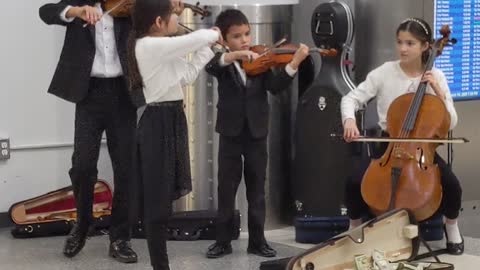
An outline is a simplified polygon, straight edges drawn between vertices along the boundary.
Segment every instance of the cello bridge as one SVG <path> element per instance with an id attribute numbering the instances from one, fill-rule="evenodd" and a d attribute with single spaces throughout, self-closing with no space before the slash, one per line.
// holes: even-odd
<path id="1" fill-rule="evenodd" d="M 394 148 L 393 154 L 394 158 L 399 159 L 406 160 L 410 160 L 415 159 L 415 157 L 406 151 L 402 148 L 396 148 L 395 150 Z"/>

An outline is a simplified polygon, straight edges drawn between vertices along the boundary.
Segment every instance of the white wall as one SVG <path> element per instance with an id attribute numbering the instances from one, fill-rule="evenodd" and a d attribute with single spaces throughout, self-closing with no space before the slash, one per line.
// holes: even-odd
<path id="1" fill-rule="evenodd" d="M 1 63 L 0 70 L 2 86 L 0 93 L 0 137 L 9 137 L 12 148 L 35 145 L 39 146 L 54 144 L 73 143 L 74 104 L 69 103 L 46 93 L 57 63 L 63 43 L 64 33 L 64 28 L 59 26 L 48 26 L 41 21 L 38 14 L 39 7 L 49 1 L 43 0 L 35 1 L 16 1 L 3 3 L 5 11 L 0 18 L 1 31 L 3 36 L 0 45 L 0 55 Z M 70 167 L 72 147 L 46 149 L 12 151 L 10 160 L 0 162 L 0 212 L 6 212 L 13 203 L 69 185 L 68 171 Z M 111 181 L 112 177 L 111 168 L 106 148 L 102 146 L 102 152 L 99 164 L 99 177 Z"/>

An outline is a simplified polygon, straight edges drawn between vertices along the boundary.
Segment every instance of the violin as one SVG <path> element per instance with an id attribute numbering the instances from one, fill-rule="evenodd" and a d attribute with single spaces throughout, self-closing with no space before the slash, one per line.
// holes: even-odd
<path id="1" fill-rule="evenodd" d="M 113 17 L 129 17 L 132 9 L 135 2 L 134 0 L 105 0 L 107 1 L 102 1 L 102 8 L 105 12 L 105 14 L 109 14 Z"/>
<path id="2" fill-rule="evenodd" d="M 133 6 L 135 4 L 135 0 L 107 0 L 102 2 L 102 7 L 105 13 L 109 14 L 113 17 L 130 17 Z M 183 3 L 185 9 L 186 8 L 192 10 L 194 16 L 200 15 L 202 19 L 211 15 L 211 11 L 208 11 L 207 6 L 201 7 L 198 1 L 196 5 L 192 5 L 187 3 Z"/>
<path id="3" fill-rule="evenodd" d="M 435 95 L 426 94 L 427 82 L 422 82 L 415 93 L 404 94 L 393 101 L 387 112 L 387 131 L 389 135 L 397 140 L 390 141 L 383 156 L 378 159 L 373 159 L 364 175 L 361 186 L 361 194 L 373 214 L 378 215 L 396 208 L 406 208 L 411 210 L 418 221 L 424 220 L 432 216 L 440 206 L 442 195 L 441 177 L 439 167 L 433 162 L 437 146 L 447 138 L 450 125 L 450 116 L 443 101 Z M 441 54 L 444 46 L 456 43 L 450 37 L 450 28 L 446 24 L 440 31 L 442 37 L 436 40 L 430 50 L 430 55 L 426 65 L 425 72 L 431 70 L 436 57 Z"/>
<path id="4" fill-rule="evenodd" d="M 256 45 L 250 48 L 251 51 L 255 52 L 260 55 L 258 58 L 251 62 L 247 61 L 242 61 L 242 66 L 248 76 L 255 76 L 267 72 L 270 68 L 277 67 L 282 67 L 291 62 L 295 53 L 299 47 L 294 44 L 283 44 L 278 46 L 274 45 L 271 49 L 263 45 Z M 332 49 L 310 48 L 309 51 L 311 53 L 318 53 L 323 56 L 336 56 L 338 52 L 336 49 Z"/>
<path id="5" fill-rule="evenodd" d="M 253 61 L 242 61 L 242 67 L 248 76 L 255 76 L 266 72 L 273 67 L 280 67 L 284 66 L 292 61 L 294 55 L 298 48 L 298 46 L 293 44 L 284 44 L 287 38 L 283 38 L 270 48 L 264 45 L 256 45 L 251 47 L 250 50 L 260 55 L 258 58 Z M 309 48 L 309 53 L 318 53 L 323 56 L 336 56 L 338 53 L 336 49 Z M 225 45 L 217 41 L 216 44 L 223 48 L 226 52 L 230 52 L 230 49 Z M 186 26 L 180 23 L 178 23 L 182 28 L 188 32 L 193 32 L 193 30 Z"/>

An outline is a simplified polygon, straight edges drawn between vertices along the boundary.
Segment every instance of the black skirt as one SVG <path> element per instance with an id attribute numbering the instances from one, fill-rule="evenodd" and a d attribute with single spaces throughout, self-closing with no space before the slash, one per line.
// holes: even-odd
<path id="1" fill-rule="evenodd" d="M 144 215 L 145 220 L 162 220 L 171 215 L 171 202 L 191 192 L 192 188 L 188 142 L 188 135 L 187 124 L 182 100 L 149 104 L 140 118 L 137 129 L 137 140 L 135 154 L 136 175 L 135 186 L 132 191 L 135 197 L 133 209 L 140 212 L 132 216 Z"/>

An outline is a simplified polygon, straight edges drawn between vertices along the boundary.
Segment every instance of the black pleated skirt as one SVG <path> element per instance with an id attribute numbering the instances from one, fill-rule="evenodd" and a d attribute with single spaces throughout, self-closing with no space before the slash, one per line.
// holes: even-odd
<path id="1" fill-rule="evenodd" d="M 149 104 L 139 119 L 136 136 L 137 140 L 135 154 L 135 165 L 136 177 L 132 191 L 134 196 L 132 208 L 134 217 L 143 216 L 145 223 L 166 221 L 171 214 L 171 205 L 173 201 L 189 193 L 192 189 L 190 165 L 187 124 L 182 100 Z"/>

